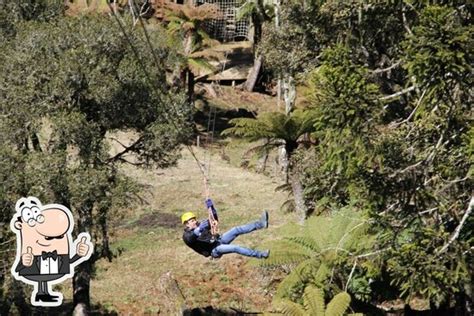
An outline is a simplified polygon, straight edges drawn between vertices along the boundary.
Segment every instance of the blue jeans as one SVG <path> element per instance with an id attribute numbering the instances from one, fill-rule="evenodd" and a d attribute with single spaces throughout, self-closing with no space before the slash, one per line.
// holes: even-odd
<path id="1" fill-rule="evenodd" d="M 250 257 L 261 258 L 265 257 L 265 252 L 247 248 L 236 245 L 231 245 L 231 243 L 234 239 L 240 235 L 252 232 L 252 231 L 263 228 L 263 224 L 259 221 L 258 221 L 247 224 L 235 227 L 228 231 L 223 234 L 218 241 L 219 245 L 212 250 L 211 254 L 213 258 L 218 258 L 225 254 L 234 253 Z"/>

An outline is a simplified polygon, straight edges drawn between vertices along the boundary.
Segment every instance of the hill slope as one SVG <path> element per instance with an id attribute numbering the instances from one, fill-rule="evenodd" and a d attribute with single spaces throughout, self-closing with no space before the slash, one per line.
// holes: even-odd
<path id="1" fill-rule="evenodd" d="M 147 203 L 129 210 L 127 216 L 117 229 L 113 241 L 112 247 L 121 251 L 120 255 L 110 263 L 104 260 L 99 262 L 96 276 L 91 283 L 91 295 L 94 302 L 122 314 L 131 313 L 135 314 L 152 313 L 169 314 L 176 306 L 176 299 L 167 294 L 160 281 L 167 272 L 175 279 L 185 299 L 185 307 L 189 308 L 210 306 L 221 309 L 235 309 L 248 312 L 265 310 L 269 306 L 275 275 L 249 264 L 250 259 L 232 254 L 217 260 L 210 260 L 195 253 L 184 245 L 181 239 L 182 228 L 178 218 L 183 211 L 195 211 L 199 217 L 207 216 L 204 206 L 202 175 L 188 151 L 183 150 L 183 156 L 177 167 L 165 170 L 144 170 L 126 166 L 123 171 L 148 187 L 143 195 Z M 220 159 L 219 155 L 213 154 L 211 158 L 211 195 L 220 214 L 220 228 L 223 233 L 232 227 L 258 218 L 264 208 L 270 211 L 270 228 L 241 237 L 233 243 L 263 249 L 266 241 L 277 237 L 277 227 L 292 217 L 279 210 L 280 206 L 286 198 L 286 194 L 274 190 L 278 183 L 268 177 L 235 167 Z M 203 163 L 209 152 L 195 147 L 198 157 Z"/>

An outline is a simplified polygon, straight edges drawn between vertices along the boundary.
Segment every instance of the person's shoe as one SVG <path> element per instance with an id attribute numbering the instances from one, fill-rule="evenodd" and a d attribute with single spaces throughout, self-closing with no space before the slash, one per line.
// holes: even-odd
<path id="1" fill-rule="evenodd" d="M 269 249 L 262 252 L 262 258 L 268 259 L 266 258 L 268 258 L 270 254 L 270 250 Z"/>
<path id="2" fill-rule="evenodd" d="M 262 228 L 268 228 L 269 222 L 269 215 L 267 211 L 265 210 L 262 214 L 260 220 L 261 225 L 262 223 Z"/>
<path id="3" fill-rule="evenodd" d="M 36 294 L 35 299 L 36 302 L 57 302 L 58 297 L 46 294 Z"/>

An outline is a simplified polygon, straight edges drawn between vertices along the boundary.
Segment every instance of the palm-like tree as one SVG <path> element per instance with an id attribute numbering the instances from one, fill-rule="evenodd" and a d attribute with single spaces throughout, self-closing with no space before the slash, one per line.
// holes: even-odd
<path id="1" fill-rule="evenodd" d="M 348 266 L 352 266 L 355 258 L 373 248 L 376 237 L 368 232 L 372 222 L 367 221 L 362 214 L 348 207 L 340 210 L 330 216 L 325 215 L 313 216 L 306 221 L 303 226 L 293 225 L 286 226 L 283 239 L 272 241 L 269 245 L 272 250 L 271 256 L 266 260 L 257 264 L 267 267 L 292 266 L 291 272 L 279 284 L 274 298 L 281 299 L 287 298 L 294 299 L 297 292 L 307 284 L 311 284 L 328 289 L 328 279 L 333 275 L 331 284 L 341 289 L 350 287 L 348 282 L 352 279 L 346 273 Z M 334 269 L 341 272 L 334 273 Z"/>
<path id="2" fill-rule="evenodd" d="M 254 44 L 258 44 L 261 38 L 262 34 L 262 27 L 264 22 L 272 20 L 271 19 L 274 11 L 273 6 L 273 1 L 269 0 L 245 0 L 242 5 L 238 10 L 237 17 L 237 21 L 243 18 L 250 17 L 254 28 Z"/>
<path id="3" fill-rule="evenodd" d="M 167 26 L 167 30 L 170 35 L 174 36 L 178 35 L 182 37 L 182 48 L 180 53 L 182 60 L 178 70 L 180 79 L 179 83 L 184 86 L 187 76 L 188 89 L 188 93 L 191 100 L 194 92 L 194 74 L 201 70 L 214 70 L 214 67 L 209 63 L 209 59 L 219 59 L 223 57 L 221 53 L 214 51 L 209 48 L 218 44 L 219 42 L 211 39 L 205 30 L 203 24 L 206 20 L 219 18 L 221 14 L 217 6 L 212 4 L 206 4 L 196 7 L 189 4 L 181 5 L 170 3 L 167 6 L 167 16 L 166 18 L 169 22 Z"/>
<path id="4" fill-rule="evenodd" d="M 277 148 L 281 146 L 285 148 L 289 165 L 285 166 L 286 182 L 290 181 L 300 223 L 303 223 L 307 215 L 307 208 L 304 202 L 303 195 L 303 188 L 296 169 L 295 162 L 291 159 L 294 153 L 302 141 L 302 136 L 313 131 L 315 119 L 313 112 L 308 110 L 297 109 L 287 115 L 279 112 L 269 112 L 259 115 L 256 119 L 250 118 L 238 118 L 230 121 L 234 126 L 224 131 L 224 135 L 229 134 L 246 138 L 252 141 L 264 141 L 260 148 L 265 149 Z"/>
<path id="5" fill-rule="evenodd" d="M 304 290 L 303 299 L 303 306 L 288 300 L 277 300 L 274 304 L 282 315 L 297 316 L 340 316 L 344 315 L 350 303 L 351 299 L 350 295 L 346 292 L 342 292 L 333 297 L 331 301 L 325 306 L 323 291 L 312 285 L 308 285 Z"/>

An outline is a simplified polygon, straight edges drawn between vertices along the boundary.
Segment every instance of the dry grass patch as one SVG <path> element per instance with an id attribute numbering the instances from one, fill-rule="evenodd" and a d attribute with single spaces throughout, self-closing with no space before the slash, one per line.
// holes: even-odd
<path id="1" fill-rule="evenodd" d="M 183 151 L 183 155 L 176 167 L 165 170 L 144 170 L 125 165 L 123 171 L 148 188 L 144 194 L 145 204 L 135 206 L 126 211 L 124 222 L 115 235 L 113 242 L 113 249 L 122 249 L 122 253 L 111 263 L 101 259 L 97 266 L 97 277 L 90 282 L 93 301 L 109 306 L 120 314 L 160 313 L 166 315 L 176 304 L 162 299 L 163 293 L 157 282 L 164 273 L 169 272 L 174 276 L 185 298 L 186 308 L 211 306 L 218 308 L 233 308 L 252 312 L 265 310 L 270 305 L 272 281 L 268 271 L 248 264 L 249 259 L 235 255 L 227 255 L 215 262 L 196 254 L 181 241 L 182 228 L 179 219 L 181 212 L 191 210 L 195 212 L 201 217 L 207 216 L 204 204 L 202 176 L 195 162 L 187 151 Z M 218 152 L 211 155 L 211 194 L 220 215 L 222 232 L 236 225 L 257 219 L 263 209 L 269 209 L 271 228 L 240 237 L 234 242 L 241 245 L 263 249 L 265 243 L 278 237 L 278 227 L 292 219 L 292 215 L 284 214 L 278 209 L 287 196 L 283 193 L 273 191 L 279 182 L 263 175 L 238 168 L 220 159 Z M 196 154 L 203 162 L 208 152 L 195 147 Z"/>
<path id="2" fill-rule="evenodd" d="M 222 109 L 232 110 L 242 108 L 240 109 L 245 109 L 251 112 L 256 112 L 260 113 L 263 112 L 284 110 L 283 102 L 280 110 L 277 107 L 277 102 L 276 97 L 256 92 L 248 92 L 235 87 L 219 85 L 205 84 L 201 83 L 197 85 L 198 93 L 202 94 L 207 102 L 212 105 Z"/>

